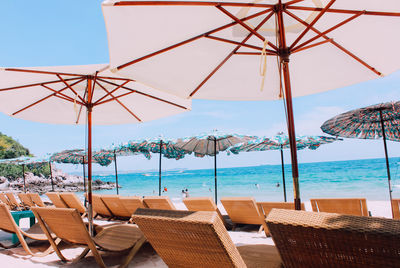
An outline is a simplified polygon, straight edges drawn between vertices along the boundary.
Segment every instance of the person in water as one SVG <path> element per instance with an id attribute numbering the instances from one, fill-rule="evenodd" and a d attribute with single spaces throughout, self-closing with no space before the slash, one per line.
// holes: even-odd
<path id="1" fill-rule="evenodd" d="M 280 183 L 278 182 L 276 185 L 276 187 L 280 187 Z"/>
<path id="2" fill-rule="evenodd" d="M 189 193 L 187 187 L 185 190 L 186 198 L 189 197 Z"/>

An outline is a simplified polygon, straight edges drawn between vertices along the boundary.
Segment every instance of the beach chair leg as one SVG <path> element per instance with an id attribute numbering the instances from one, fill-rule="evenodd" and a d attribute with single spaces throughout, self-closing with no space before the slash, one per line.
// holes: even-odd
<path id="1" fill-rule="evenodd" d="M 88 241 L 88 248 L 92 253 L 94 257 L 97 264 L 102 268 L 106 268 L 106 267 L 102 258 L 99 252 L 96 247 L 96 245 L 92 242 L 94 241 Z"/>
<path id="2" fill-rule="evenodd" d="M 264 226 L 262 224 L 259 229 L 258 233 L 260 233 L 264 230 Z"/>
<path id="3" fill-rule="evenodd" d="M 82 259 L 87 255 L 90 250 L 88 247 L 86 247 L 79 256 L 75 257 L 72 261 L 72 263 L 75 263 Z"/>
<path id="4" fill-rule="evenodd" d="M 146 242 L 146 238 L 144 236 L 136 242 L 135 246 L 131 249 L 129 253 L 125 259 L 125 260 L 119 267 L 119 268 L 123 268 L 127 267 L 133 258 L 140 249 L 145 242 Z"/>
<path id="5" fill-rule="evenodd" d="M 44 251 L 40 253 L 34 253 L 33 257 L 44 257 L 54 252 L 55 251 L 52 245 L 50 245 L 49 248 L 48 248 Z M 61 240 L 62 239 L 58 238 L 54 241 L 57 246 L 61 241 Z"/>
<path id="6" fill-rule="evenodd" d="M 0 247 L 4 248 L 5 249 L 9 249 L 14 248 L 20 245 L 20 241 L 17 241 L 17 242 L 11 245 L 7 246 L 1 243 L 0 242 Z"/>
<path id="7" fill-rule="evenodd" d="M 233 222 L 232 231 L 236 231 L 235 230 L 237 226 L 237 225 L 238 224 L 234 223 Z"/>

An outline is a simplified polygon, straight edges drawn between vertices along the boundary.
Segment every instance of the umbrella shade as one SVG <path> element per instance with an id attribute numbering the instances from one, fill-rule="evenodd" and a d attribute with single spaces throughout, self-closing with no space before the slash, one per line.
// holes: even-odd
<path id="1" fill-rule="evenodd" d="M 386 0 L 384 5 L 376 0 L 259 0 L 251 2 L 222 0 L 217 2 L 203 1 L 122 1 L 109 0 L 103 2 L 103 11 L 108 32 L 110 63 L 114 71 L 136 78 L 145 83 L 179 96 L 207 99 L 232 100 L 268 100 L 284 98 L 290 144 L 295 207 L 301 209 L 293 106 L 291 97 L 306 95 L 346 86 L 382 76 L 396 71 L 399 67 L 400 53 L 392 48 L 400 46 L 400 36 L 395 34 L 400 26 L 400 0 Z"/>
<path id="2" fill-rule="evenodd" d="M 324 132 L 332 135 L 350 138 L 371 139 L 378 139 L 382 137 L 384 146 L 387 172 L 389 195 L 392 207 L 392 193 L 390 169 L 386 139 L 394 141 L 400 141 L 400 134 L 399 130 L 400 126 L 400 102 L 389 102 L 370 106 L 350 111 L 334 117 L 324 122 L 321 128 Z"/>
<path id="3" fill-rule="evenodd" d="M 50 161 L 59 163 L 70 164 L 87 164 L 87 154 L 85 150 L 81 149 L 76 149 L 72 150 L 66 150 L 56 153 L 55 153 L 50 157 Z M 92 153 L 92 163 L 96 163 L 101 165 L 102 166 L 107 166 L 111 164 L 114 159 L 114 155 L 112 151 L 99 150 L 101 151 L 96 151 Z M 85 163 L 83 163 L 83 159 L 85 159 Z"/>

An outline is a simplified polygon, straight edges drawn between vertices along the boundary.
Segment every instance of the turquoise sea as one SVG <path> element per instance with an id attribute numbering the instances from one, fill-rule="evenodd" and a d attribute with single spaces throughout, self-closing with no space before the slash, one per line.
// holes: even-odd
<path id="1" fill-rule="evenodd" d="M 338 197 L 364 197 L 370 200 L 389 200 L 388 187 L 385 159 L 369 159 L 361 160 L 309 163 L 299 164 L 301 199 L 306 200 L 311 198 Z M 253 196 L 259 201 L 283 201 L 282 173 L 280 165 L 263 165 L 258 166 L 218 169 L 218 197 L 229 196 Z M 162 186 L 168 189 L 162 195 L 168 195 L 175 201 L 179 201 L 182 197 L 182 189 L 187 188 L 191 196 L 209 196 L 214 197 L 214 169 L 204 169 L 200 170 L 178 170 L 162 171 Z M 137 195 L 141 196 L 152 195 L 158 195 L 158 171 L 118 174 L 119 184 L 123 187 L 119 190 L 121 195 Z M 400 198 L 400 158 L 390 158 L 392 179 L 393 197 Z M 293 199 L 293 189 L 290 165 L 286 165 L 285 169 L 288 201 Z M 115 175 L 96 175 L 94 179 L 98 178 L 107 181 L 115 181 Z M 116 189 L 99 191 L 99 193 L 114 194 Z M 278 188 L 277 183 L 281 184 Z"/>

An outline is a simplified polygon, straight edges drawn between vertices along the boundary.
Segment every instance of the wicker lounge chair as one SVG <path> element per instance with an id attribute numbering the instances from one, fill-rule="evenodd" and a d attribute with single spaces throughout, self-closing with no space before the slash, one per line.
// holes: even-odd
<path id="1" fill-rule="evenodd" d="M 336 199 L 310 199 L 311 205 L 314 212 L 321 212 L 336 213 L 349 215 L 362 216 L 370 216 L 367 208 L 366 199 L 364 198 L 351 198 L 353 199 L 345 198 L 338 198 Z"/>
<path id="2" fill-rule="evenodd" d="M 249 224 L 260 225 L 260 232 L 266 227 L 263 213 L 259 211 L 259 210 L 255 201 L 252 197 L 225 197 L 220 199 L 227 213 L 234 224 Z"/>
<path id="3" fill-rule="evenodd" d="M 0 199 L 1 203 L 5 204 L 9 209 L 12 209 L 11 206 L 10 202 L 7 197 L 4 193 L 0 193 Z"/>
<path id="4" fill-rule="evenodd" d="M 63 192 L 65 193 L 60 193 L 59 195 L 61 199 L 69 208 L 73 208 L 77 209 L 80 214 L 82 215 L 82 217 L 86 216 L 86 209 L 78 198 L 75 193 Z"/>
<path id="5" fill-rule="evenodd" d="M 157 210 L 151 209 L 138 209 L 133 216 L 134 220 L 145 235 L 150 243 L 166 264 L 170 267 L 277 267 L 281 267 L 281 261 L 278 252 L 274 246 L 266 245 L 252 245 L 237 247 L 235 246 L 223 224 L 216 212 L 202 211 L 195 212 L 189 211 Z"/>
<path id="6" fill-rule="evenodd" d="M 10 207 L 14 210 L 19 210 L 23 209 L 21 210 L 28 208 L 22 204 L 19 202 L 18 202 L 13 193 L 9 192 L 8 192 L 4 194 L 7 196 L 7 197 L 9 201 Z"/>
<path id="7" fill-rule="evenodd" d="M 286 268 L 297 267 L 377 267 L 399 267 L 400 261 L 400 221 L 390 219 L 329 213 L 317 213 L 313 212 L 273 209 L 267 217 L 267 224 L 273 239 Z"/>
<path id="8" fill-rule="evenodd" d="M 39 207 L 45 207 L 46 205 L 40 197 L 38 193 L 28 193 L 28 194 L 35 205 Z"/>
<path id="9" fill-rule="evenodd" d="M 392 211 L 393 219 L 400 219 L 400 199 L 392 199 Z"/>
<path id="10" fill-rule="evenodd" d="M 106 267 L 100 254 L 98 249 L 114 252 L 128 251 L 125 259 L 119 267 L 126 267 L 146 240 L 141 231 L 136 226 L 125 224 L 113 225 L 105 228 L 94 237 L 91 237 L 79 213 L 76 209 L 44 208 L 32 208 L 43 230 L 59 258 L 64 261 L 70 261 L 62 253 L 50 235 L 51 230 L 57 237 L 67 242 L 79 245 L 83 245 L 86 247 L 81 254 L 72 261 L 77 261 L 86 256 L 89 251 L 91 251 L 97 263 L 101 267 Z"/>
<path id="11" fill-rule="evenodd" d="M 138 208 L 144 208 L 146 207 L 144 203 L 142 198 L 137 196 L 120 196 L 119 198 L 127 211 L 132 215 Z"/>
<path id="12" fill-rule="evenodd" d="M 30 197 L 27 193 L 19 193 L 17 194 L 23 206 L 27 207 L 31 207 L 35 205 L 34 204 Z"/>
<path id="13" fill-rule="evenodd" d="M 115 217 L 114 216 L 107 206 L 105 204 L 101 198 L 101 195 L 96 194 L 92 194 L 92 204 L 94 212 L 95 212 L 94 217 L 100 216 L 105 218 L 109 220 L 110 220 Z"/>
<path id="14" fill-rule="evenodd" d="M 113 216 L 119 219 L 130 219 L 132 215 L 125 207 L 120 199 L 121 198 L 117 195 L 101 195 L 101 199 L 109 210 L 110 210 Z"/>
<path id="15" fill-rule="evenodd" d="M 168 196 L 150 196 L 148 197 L 144 197 L 143 201 L 148 208 L 156 209 L 171 210 L 176 210 L 175 206 L 174 205 L 171 201 Z"/>
<path id="16" fill-rule="evenodd" d="M 293 202 L 292 203 L 288 202 L 257 202 L 257 205 L 261 214 L 262 212 L 264 216 L 267 217 L 270 212 L 273 208 L 282 209 L 287 209 L 294 210 L 295 208 L 295 206 Z M 267 227 L 264 226 L 264 231 L 267 237 L 270 236 L 270 233 Z M 301 210 L 305 210 L 305 208 L 304 203 L 301 203 Z"/>
<path id="17" fill-rule="evenodd" d="M 29 247 L 24 237 L 27 237 L 31 239 L 36 240 L 47 241 L 47 237 L 42 231 L 39 224 L 35 224 L 29 229 L 25 231 L 20 228 L 15 222 L 9 210 L 5 204 L 0 204 L 0 230 L 10 233 L 15 233 L 19 241 L 15 244 L 9 246 L 3 245 L 5 244 L 0 243 L 0 247 L 6 248 L 6 249 L 18 246 L 20 243 L 27 254 L 39 257 L 41 256 L 45 256 L 49 254 L 54 250 L 50 247 L 43 252 L 39 253 L 33 253 Z M 56 240 L 55 243 L 58 244 L 61 240 Z"/>
<path id="18" fill-rule="evenodd" d="M 47 192 L 46 194 L 47 196 L 56 208 L 68 208 L 68 207 L 65 203 L 61 198 L 59 192 Z"/>
<path id="19" fill-rule="evenodd" d="M 183 202 L 190 212 L 191 211 L 215 211 L 221 219 L 225 226 L 227 225 L 221 213 L 211 197 L 189 197 L 183 199 Z"/>

